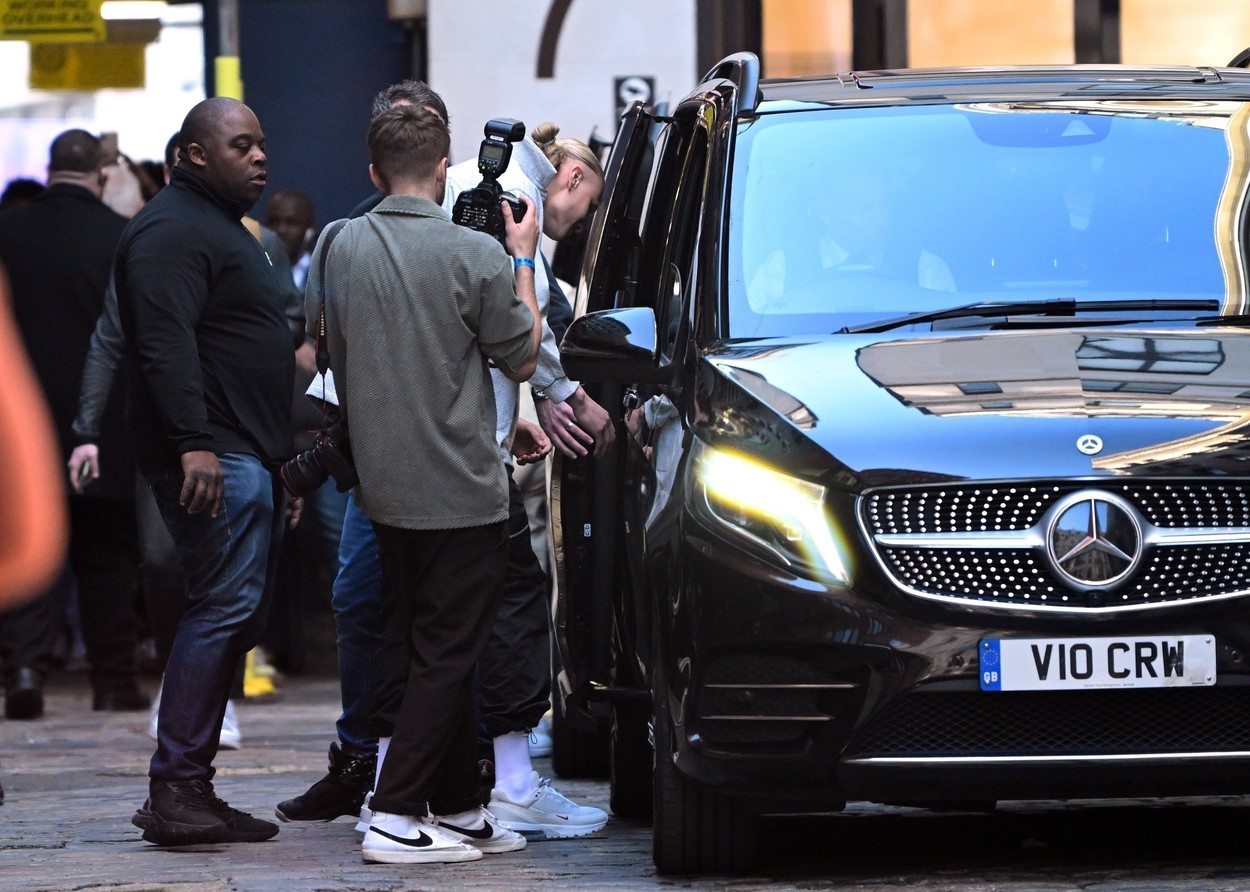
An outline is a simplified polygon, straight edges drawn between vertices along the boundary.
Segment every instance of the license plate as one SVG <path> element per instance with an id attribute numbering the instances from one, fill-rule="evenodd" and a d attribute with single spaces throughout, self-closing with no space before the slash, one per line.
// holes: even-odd
<path id="1" fill-rule="evenodd" d="M 982 639 L 979 644 L 979 666 L 980 686 L 983 691 L 1061 690 L 1203 686 L 1215 685 L 1216 675 L 1216 652 L 1214 635 L 1161 636 L 1152 637 L 1037 639 Z"/>

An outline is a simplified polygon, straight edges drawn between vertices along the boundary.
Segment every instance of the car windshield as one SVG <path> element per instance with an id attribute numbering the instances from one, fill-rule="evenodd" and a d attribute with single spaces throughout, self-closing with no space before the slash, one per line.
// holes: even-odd
<path id="1" fill-rule="evenodd" d="M 1110 318 L 1169 319 L 1210 316 L 1212 305 L 1227 313 L 1244 313 L 1247 275 L 1242 219 L 1250 168 L 1243 103 L 1089 101 L 995 102 L 856 109 L 797 110 L 763 115 L 741 127 L 735 152 L 728 257 L 731 333 L 735 338 L 831 332 L 904 316 L 987 302 L 1011 304 L 1017 313 L 1031 301 L 1067 304 Z M 922 327 L 984 325 L 986 319 L 963 315 L 939 322 L 929 318 Z M 1152 299 L 1167 309 L 1148 310 Z"/>

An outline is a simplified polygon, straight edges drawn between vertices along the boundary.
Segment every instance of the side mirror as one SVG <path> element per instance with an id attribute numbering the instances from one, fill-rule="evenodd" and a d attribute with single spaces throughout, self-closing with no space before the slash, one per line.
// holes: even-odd
<path id="1" fill-rule="evenodd" d="M 628 382 L 644 380 L 654 375 L 658 367 L 656 316 L 653 310 L 645 306 L 596 311 L 575 319 L 569 327 L 561 343 L 561 361 L 567 375 L 574 380 L 594 382 Z"/>

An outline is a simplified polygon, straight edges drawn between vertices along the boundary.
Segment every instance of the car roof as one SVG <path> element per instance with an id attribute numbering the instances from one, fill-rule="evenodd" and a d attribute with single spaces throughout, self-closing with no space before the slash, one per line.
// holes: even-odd
<path id="1" fill-rule="evenodd" d="M 826 76 L 760 80 L 756 114 L 793 109 L 796 104 L 893 104 L 899 101 L 956 101 L 1018 99 L 1054 99 L 1059 100 L 1123 98 L 1213 99 L 1250 100 L 1250 71 L 1240 68 L 1101 65 L 1054 65 L 912 69 L 856 71 Z"/>

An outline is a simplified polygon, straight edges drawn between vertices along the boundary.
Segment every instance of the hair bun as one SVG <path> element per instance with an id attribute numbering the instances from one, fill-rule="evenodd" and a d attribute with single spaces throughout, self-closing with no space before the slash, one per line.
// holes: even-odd
<path id="1" fill-rule="evenodd" d="M 552 122 L 544 122 L 533 129 L 532 134 L 532 138 L 535 143 L 540 146 L 546 146 L 554 144 L 556 137 L 559 132 L 559 126 Z"/>

